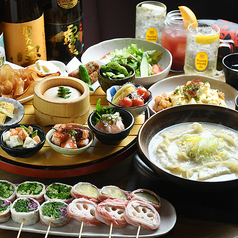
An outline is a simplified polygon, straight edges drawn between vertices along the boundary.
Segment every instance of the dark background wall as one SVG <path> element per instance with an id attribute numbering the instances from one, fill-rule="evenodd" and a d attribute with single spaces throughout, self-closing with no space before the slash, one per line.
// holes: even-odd
<path id="1" fill-rule="evenodd" d="M 92 45 L 105 40 L 120 37 L 135 37 L 135 12 L 136 6 L 141 0 L 82 0 L 84 19 L 84 37 L 85 49 Z M 187 6 L 194 12 L 198 19 L 222 19 L 238 23 L 238 1 L 234 0 L 233 1 L 211 0 L 201 0 L 197 1 L 191 0 L 182 0 L 178 1 L 172 0 L 161 1 L 167 6 L 167 12 L 178 9 L 178 6 L 183 5 Z"/>

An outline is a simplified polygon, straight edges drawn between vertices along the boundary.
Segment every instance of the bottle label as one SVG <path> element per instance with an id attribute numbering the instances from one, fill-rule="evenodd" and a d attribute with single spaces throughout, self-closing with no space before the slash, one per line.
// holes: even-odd
<path id="1" fill-rule="evenodd" d="M 196 54 L 195 61 L 195 66 L 196 70 L 201 71 L 207 70 L 206 69 L 208 65 L 208 54 L 205 52 L 199 52 Z"/>
<path id="2" fill-rule="evenodd" d="M 78 2 L 78 0 L 57 0 L 58 5 L 63 8 L 66 9 L 70 9 L 76 6 Z"/>
<path id="3" fill-rule="evenodd" d="M 59 60 L 65 63 L 67 63 L 74 57 L 81 56 L 83 49 L 83 34 L 82 15 L 81 18 L 80 18 L 73 22 L 56 24 L 54 23 L 46 23 L 45 28 L 46 26 L 46 35 L 47 53 L 48 59 L 54 59 Z"/>
<path id="4" fill-rule="evenodd" d="M 25 67 L 29 65 L 34 64 L 37 59 L 47 60 L 46 51 L 45 41 L 44 24 L 44 14 L 41 17 L 35 20 L 23 23 L 10 23 L 2 22 L 2 28 L 4 35 L 5 48 L 6 52 L 6 57 L 8 61 Z"/>
<path id="5" fill-rule="evenodd" d="M 146 39 L 147 41 L 151 41 L 156 43 L 157 41 L 157 30 L 154 28 L 149 28 L 146 32 Z"/>
<path id="6" fill-rule="evenodd" d="M 5 50 L 4 45 L 3 32 L 0 36 L 0 66 L 3 65 L 4 65 L 5 61 Z"/>

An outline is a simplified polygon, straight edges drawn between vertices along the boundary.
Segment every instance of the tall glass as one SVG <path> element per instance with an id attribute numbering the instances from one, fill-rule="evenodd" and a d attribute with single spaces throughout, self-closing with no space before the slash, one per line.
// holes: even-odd
<path id="1" fill-rule="evenodd" d="M 220 28 L 216 25 L 204 22 L 205 21 L 198 21 L 198 24 L 194 23 L 188 26 L 188 28 L 185 62 L 184 68 L 185 74 L 193 75 L 194 74 L 198 75 L 215 76 L 217 63 L 218 49 L 220 41 Z"/>
<path id="2" fill-rule="evenodd" d="M 169 50 L 172 55 L 173 60 L 172 61 L 171 71 L 183 72 L 184 64 L 186 47 L 187 31 L 184 25 L 183 18 L 179 10 L 175 10 L 170 12 L 166 15 L 165 26 L 162 33 L 161 45 L 167 49 L 168 50 Z"/>
<path id="3" fill-rule="evenodd" d="M 163 3 L 155 1 L 145 1 L 138 4 L 137 3 L 136 10 L 136 27 L 135 36 L 136 38 L 151 41 L 157 43 L 161 43 L 161 36 L 164 25 L 165 15 L 166 17 L 167 8 Z"/>

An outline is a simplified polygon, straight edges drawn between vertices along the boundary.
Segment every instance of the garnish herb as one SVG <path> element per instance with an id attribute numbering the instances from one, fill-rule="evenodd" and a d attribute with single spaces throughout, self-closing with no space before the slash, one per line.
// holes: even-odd
<path id="1" fill-rule="evenodd" d="M 23 183 L 18 186 L 17 191 L 19 194 L 24 195 L 36 195 L 40 194 L 43 188 L 44 187 L 40 184 L 35 182 L 25 182 L 27 183 Z"/>
<path id="2" fill-rule="evenodd" d="M 42 206 L 42 212 L 43 216 L 51 217 L 57 219 L 62 217 L 66 217 L 67 215 L 67 205 L 61 202 L 53 201 L 46 203 Z"/>
<path id="3" fill-rule="evenodd" d="M 58 91 L 58 95 L 61 99 L 62 98 L 66 99 L 70 97 L 71 92 L 69 88 L 66 88 L 62 86 L 59 86 Z"/>
<path id="4" fill-rule="evenodd" d="M 102 120 L 102 115 L 105 114 L 114 114 L 115 110 L 116 109 L 105 107 L 101 107 L 101 103 L 100 105 L 101 99 L 100 99 L 97 101 L 96 108 L 95 112 L 96 114 L 95 118 L 93 118 L 94 120 L 92 121 L 93 125 L 95 125 L 100 121 Z"/>
<path id="5" fill-rule="evenodd" d="M 70 191 L 72 187 L 73 186 L 70 186 L 58 183 L 53 183 L 48 187 L 47 187 L 46 191 L 46 195 L 51 199 L 68 199 L 72 198 L 71 193 L 70 195 Z"/>
<path id="6" fill-rule="evenodd" d="M 28 134 L 31 138 L 35 138 L 33 137 L 37 136 L 38 132 L 38 130 L 35 130 L 31 133 L 30 129 L 23 125 L 20 125 L 20 127 L 22 127 Z"/>
<path id="7" fill-rule="evenodd" d="M 15 187 L 11 184 L 4 181 L 1 181 L 0 184 L 0 197 L 5 198 L 9 198 L 14 192 L 15 191 Z"/>

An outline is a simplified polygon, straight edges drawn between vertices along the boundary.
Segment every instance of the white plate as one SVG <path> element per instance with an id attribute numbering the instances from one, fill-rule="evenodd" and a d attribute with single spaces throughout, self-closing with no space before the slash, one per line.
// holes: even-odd
<path id="1" fill-rule="evenodd" d="M 65 64 L 59 61 L 53 60 L 49 62 L 51 62 L 52 63 L 58 67 L 59 67 L 60 70 L 62 75 L 66 75 L 67 76 L 66 68 Z M 32 93 L 32 95 L 25 97 L 21 99 L 17 100 L 18 101 L 23 104 L 24 103 L 29 101 L 33 99 L 34 95 Z M 12 63 L 10 62 L 6 62 L 6 64 L 8 64 L 14 69 L 22 69 L 24 68 L 20 66 Z"/>
<path id="2" fill-rule="evenodd" d="M 66 68 L 68 73 L 72 72 L 73 71 L 79 67 L 79 65 L 83 64 L 75 57 L 67 64 Z M 94 93 L 99 87 L 100 85 L 98 81 L 96 81 L 96 82 L 92 84 L 92 87 L 94 91 L 90 91 L 90 95 Z"/>
<path id="3" fill-rule="evenodd" d="M 235 98 L 238 94 L 238 91 L 234 88 L 228 84 L 220 80 L 213 78 L 209 77 L 205 77 L 194 75 L 178 75 L 180 76 L 175 76 L 166 78 L 156 83 L 149 88 L 152 94 L 152 99 L 148 106 L 150 111 L 151 116 L 152 114 L 156 113 L 153 109 L 154 103 L 155 105 L 154 98 L 157 96 L 162 94 L 163 93 L 169 94 L 173 92 L 177 86 L 184 84 L 188 81 L 194 79 L 199 79 L 204 82 L 209 82 L 211 86 L 212 89 L 217 89 L 222 92 L 225 93 L 225 101 L 228 108 L 235 109 L 235 105 L 234 102 Z"/>
<path id="4" fill-rule="evenodd" d="M 160 213 L 161 219 L 161 223 L 158 229 L 154 231 L 149 231 L 145 229 L 141 228 L 139 238 L 147 237 L 156 237 L 164 235 L 170 231 L 174 227 L 177 218 L 175 210 L 171 203 L 164 199 L 161 199 L 162 205 Z M 65 236 L 74 237 L 78 237 L 81 223 L 72 218 L 68 224 L 60 228 L 50 228 L 49 235 Z M 102 225 L 97 227 L 90 227 L 84 226 L 83 229 L 82 237 L 103 237 L 107 238 L 109 235 L 110 226 Z M 119 238 L 126 237 L 128 238 L 132 237 L 136 237 L 137 228 L 130 225 L 125 226 L 127 227 L 121 228 L 112 228 L 112 238 Z M 42 234 L 46 234 L 47 228 L 49 227 L 42 225 L 39 221 L 35 225 L 27 226 L 23 225 L 22 232 L 38 233 Z M 10 220 L 4 223 L 0 223 L 0 229 L 19 231 L 20 224 L 13 222 L 10 217 Z"/>

